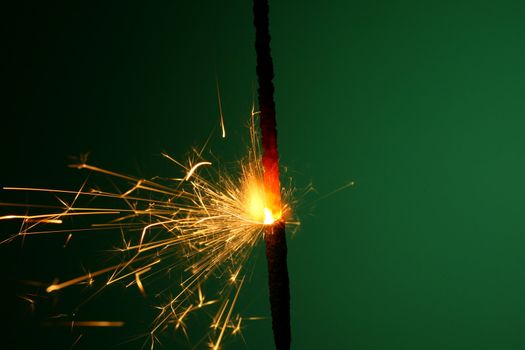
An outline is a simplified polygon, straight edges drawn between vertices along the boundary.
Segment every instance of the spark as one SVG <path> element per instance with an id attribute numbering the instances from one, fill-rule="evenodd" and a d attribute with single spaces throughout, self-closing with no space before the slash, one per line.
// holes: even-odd
<path id="1" fill-rule="evenodd" d="M 220 118 L 221 134 L 222 138 L 226 138 L 226 130 L 225 126 L 223 113 L 222 109 L 222 105 L 220 92 L 218 80 L 216 80 L 216 88 L 217 92 L 218 104 L 220 116 Z"/>
<path id="2" fill-rule="evenodd" d="M 69 167 L 89 171 L 92 177 L 102 175 L 111 179 L 116 188 L 112 191 L 89 187 L 86 181 L 78 190 L 20 187 L 4 187 L 3 190 L 48 193 L 58 200 L 57 206 L 41 205 L 22 207 L 40 211 L 36 213 L 2 215 L 1 220 L 21 220 L 21 228 L 16 236 L 6 241 L 25 235 L 68 234 L 64 248 L 76 233 L 88 231 L 106 234 L 116 231 L 122 236 L 122 247 L 115 247 L 115 253 L 123 256 L 120 263 L 100 268 L 62 282 L 57 281 L 45 286 L 45 292 L 52 293 L 77 285 L 86 284 L 93 285 L 95 277 L 105 279 L 104 287 L 122 281 L 129 287 L 135 283 L 141 294 L 146 295 L 146 282 L 155 281 L 161 276 L 170 276 L 175 272 L 180 273 L 180 284 L 168 278 L 160 289 L 154 292 L 155 283 L 148 287 L 149 294 L 162 297 L 157 316 L 152 322 L 148 337 L 152 343 L 151 348 L 159 341 L 159 334 L 168 330 L 181 331 L 188 338 L 187 322 L 196 311 L 205 309 L 210 318 L 210 349 L 219 350 L 226 336 L 242 336 L 241 323 L 255 318 L 243 317 L 235 311 L 247 271 L 251 265 L 249 257 L 269 226 L 282 222 L 292 225 L 299 224 L 292 216 L 293 188 L 283 189 L 283 201 L 275 202 L 275 195 L 266 191 L 259 136 L 255 121 L 259 113 L 252 108 L 249 130 L 250 140 L 245 157 L 238 162 L 235 169 L 224 168 L 219 161 L 215 166 L 203 156 L 202 150 L 195 151 L 185 163 L 167 154 L 161 154 L 178 167 L 182 177 L 143 179 L 90 165 L 85 157 Z M 119 327 L 123 325 L 104 321 L 77 321 L 74 325 L 82 327 Z M 76 227 L 73 220 L 78 217 L 100 218 L 86 227 Z M 41 229 L 42 225 L 54 224 L 64 229 Z M 222 282 L 219 286 L 209 281 L 211 277 Z M 226 135 L 221 111 L 222 136 Z M 207 172 L 201 171 L 205 165 Z"/>
<path id="3" fill-rule="evenodd" d="M 139 290 L 143 296 L 146 296 L 146 293 L 142 282 L 140 278 L 140 275 L 147 272 L 151 270 L 151 268 L 148 268 L 141 271 L 135 273 L 135 281 Z"/>
<path id="4" fill-rule="evenodd" d="M 83 336 L 83 334 L 80 334 L 76 339 L 74 343 L 70 346 L 69 350 L 73 349 L 80 341 Z"/>
<path id="5" fill-rule="evenodd" d="M 65 242 L 63 246 L 63 248 L 66 248 L 70 241 L 73 235 L 71 232 L 69 235 L 68 233 L 68 235 Z"/>
<path id="6" fill-rule="evenodd" d="M 188 172 L 184 180 L 188 181 L 197 169 L 199 167 L 205 165 L 212 165 L 212 163 L 207 161 L 203 161 L 196 164 L 192 167 L 191 168 Z"/>
<path id="7" fill-rule="evenodd" d="M 225 331 L 230 320 L 230 318 L 232 314 L 233 307 L 236 303 L 237 299 L 243 283 L 244 279 L 240 283 L 239 287 L 236 292 L 230 308 L 226 316 L 221 330 L 215 344 L 211 344 L 213 350 L 218 350 Z"/>
<path id="8" fill-rule="evenodd" d="M 54 224 L 62 224 L 62 220 L 58 219 L 48 219 L 46 218 L 42 219 L 38 219 L 39 216 L 35 216 L 31 217 L 29 216 L 15 215 L 8 215 L 0 217 L 0 221 L 1 220 L 24 219 L 27 222 L 45 223 Z"/>
<path id="9" fill-rule="evenodd" d="M 93 273 L 88 273 L 84 275 L 80 276 L 64 282 L 56 284 L 52 284 L 50 285 L 46 288 L 46 292 L 49 293 L 74 285 L 78 284 L 85 281 L 90 281 L 92 278 L 103 274 L 116 269 L 119 266 L 117 265 L 100 270 Z"/>
<path id="10" fill-rule="evenodd" d="M 239 317 L 238 320 L 237 324 L 234 327 L 232 331 L 232 334 L 235 334 L 240 332 L 241 331 L 241 327 L 242 317 Z"/>
<path id="11" fill-rule="evenodd" d="M 43 322 L 42 324 L 43 326 L 52 327 L 60 326 L 67 327 L 122 327 L 126 324 L 122 321 L 71 321 L 67 322 Z"/>
<path id="12" fill-rule="evenodd" d="M 19 296 L 20 298 L 28 303 L 30 307 L 30 309 L 33 313 L 35 310 L 35 304 L 36 304 L 34 299 L 29 296 Z"/>

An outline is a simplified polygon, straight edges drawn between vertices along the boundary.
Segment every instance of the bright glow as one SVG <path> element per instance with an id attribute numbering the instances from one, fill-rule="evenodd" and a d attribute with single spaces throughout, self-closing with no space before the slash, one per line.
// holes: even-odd
<path id="1" fill-rule="evenodd" d="M 254 221 L 263 223 L 264 219 L 265 197 L 263 188 L 262 183 L 252 178 L 247 180 L 244 186 L 245 200 L 247 212 L 248 216 Z"/>
<path id="2" fill-rule="evenodd" d="M 265 191 L 262 179 L 250 178 L 244 184 L 245 201 L 248 215 L 250 219 L 258 223 L 266 225 L 270 225 L 279 220 L 281 215 L 274 215 L 274 212 L 269 207 L 268 200 L 267 198 L 269 197 Z M 281 213 L 278 209 L 276 212 Z"/>
<path id="3" fill-rule="evenodd" d="M 264 224 L 268 225 L 273 224 L 276 220 L 273 216 L 271 210 L 265 207 L 264 210 Z"/>

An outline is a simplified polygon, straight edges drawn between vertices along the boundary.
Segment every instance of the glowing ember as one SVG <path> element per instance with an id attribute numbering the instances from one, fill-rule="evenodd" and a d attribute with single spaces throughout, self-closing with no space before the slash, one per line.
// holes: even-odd
<path id="1" fill-rule="evenodd" d="M 280 209 L 275 211 L 279 215 L 274 215 L 274 212 L 269 208 L 269 204 L 267 199 L 269 196 L 265 191 L 262 179 L 251 178 L 246 181 L 244 190 L 245 196 L 245 206 L 247 210 L 247 216 L 251 218 L 254 221 L 266 225 L 270 225 L 281 218 Z"/>

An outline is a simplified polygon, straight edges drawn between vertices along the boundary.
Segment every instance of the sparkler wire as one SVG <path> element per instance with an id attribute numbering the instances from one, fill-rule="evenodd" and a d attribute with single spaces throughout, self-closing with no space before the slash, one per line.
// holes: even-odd
<path id="1" fill-rule="evenodd" d="M 270 46 L 269 19 L 269 7 L 268 0 L 253 0 L 254 25 L 256 31 L 255 46 L 257 57 L 258 96 L 260 115 L 260 124 L 263 153 L 264 185 L 268 203 L 273 210 L 280 210 L 281 204 L 281 192 L 279 174 L 279 160 L 277 144 L 276 114 L 275 110 L 273 77 L 274 73 Z M 274 339 L 277 350 L 290 349 L 291 341 L 290 308 L 290 291 L 287 264 L 287 249 L 285 233 L 285 224 L 283 218 L 266 227 L 265 232 L 266 252 L 268 268 L 269 291 Z"/>

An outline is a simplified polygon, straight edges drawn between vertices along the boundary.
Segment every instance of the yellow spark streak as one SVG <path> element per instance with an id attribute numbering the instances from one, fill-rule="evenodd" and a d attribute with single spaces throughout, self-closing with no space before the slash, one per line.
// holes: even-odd
<path id="1" fill-rule="evenodd" d="M 162 261 L 159 259 L 151 263 L 136 270 L 124 275 L 120 276 L 117 278 L 112 278 L 107 282 L 105 283 L 108 285 L 112 284 L 127 277 L 147 269 L 154 265 Z"/>
<path id="2" fill-rule="evenodd" d="M 103 274 L 108 272 L 114 270 L 120 266 L 121 265 L 115 265 L 95 272 L 93 273 L 89 273 L 85 275 L 57 284 L 53 284 L 48 287 L 47 286 L 46 292 L 49 293 L 62 289 L 66 287 L 71 286 L 84 281 Z"/>
<path id="3" fill-rule="evenodd" d="M 216 342 L 213 346 L 213 350 L 218 350 L 223 337 L 230 318 L 233 310 L 234 305 L 235 305 L 244 280 L 245 279 L 241 279 L 239 286 L 237 290 L 234 298 L 230 307 L 227 315 L 225 319 L 218 338 Z"/>
<path id="4" fill-rule="evenodd" d="M 239 266 L 237 270 L 232 274 L 230 278 L 230 282 L 234 283 L 235 281 L 236 283 L 237 277 L 239 274 L 241 270 L 242 266 Z"/>
<path id="5" fill-rule="evenodd" d="M 222 109 L 222 105 L 220 91 L 218 81 L 216 81 L 216 85 L 218 102 L 220 117 L 220 122 L 222 134 L 221 133 L 222 138 L 225 138 L 226 136 L 226 131 L 224 122 L 224 118 Z"/>
<path id="6" fill-rule="evenodd" d="M 182 314 L 178 319 L 175 327 L 176 329 L 183 325 L 183 320 L 190 311 L 192 310 L 193 306 L 194 305 L 190 305 Z"/>
<path id="7" fill-rule="evenodd" d="M 19 296 L 21 299 L 29 303 L 31 311 L 34 312 L 35 310 L 35 301 L 29 297 L 27 296 Z"/>
<path id="8" fill-rule="evenodd" d="M 67 237 L 65 242 L 63 246 L 63 248 L 66 248 L 71 239 L 73 235 L 70 233 Z"/>
<path id="9" fill-rule="evenodd" d="M 143 296 L 146 296 L 145 290 L 141 280 L 140 277 L 140 275 L 145 273 L 151 270 L 151 268 L 148 268 L 141 271 L 135 273 L 135 280 L 138 288 Z"/>
<path id="10" fill-rule="evenodd" d="M 69 349 L 71 350 L 72 349 L 77 345 L 83 336 L 83 334 L 80 334 L 76 339 L 74 343 L 71 345 Z"/>
<path id="11" fill-rule="evenodd" d="M 11 187 L 4 187 L 3 190 L 27 191 L 38 192 L 56 193 L 71 194 L 77 194 L 87 196 L 99 197 L 118 198 L 122 198 L 121 194 L 106 193 L 99 191 L 95 190 L 91 190 L 91 192 L 64 190 L 53 189 L 37 188 Z M 155 203 L 162 204 L 162 203 L 166 204 L 166 202 L 160 201 L 156 201 L 152 199 L 143 198 L 135 197 L 131 197 L 127 196 L 128 199 L 132 199 L 138 201 L 150 202 Z M 112 209 L 94 208 L 68 208 L 71 210 L 87 210 L 85 211 L 94 210 L 101 211 L 106 210 L 110 210 Z M 168 194 L 175 195 L 174 193 L 170 193 Z M 143 187 L 145 189 L 149 189 L 147 188 Z"/>
<path id="12" fill-rule="evenodd" d="M 158 226 L 163 226 L 169 223 L 173 223 L 177 221 L 171 220 L 169 221 L 163 222 L 159 222 L 148 225 L 146 225 L 142 231 L 142 232 L 139 244 L 139 252 L 143 251 L 142 250 L 141 248 L 147 232 L 152 228 Z"/>
<path id="13" fill-rule="evenodd" d="M 62 220 L 58 219 L 46 219 L 38 220 L 28 219 L 25 221 L 30 222 L 42 223 L 55 224 L 62 224 L 63 222 Z"/>
<path id="14" fill-rule="evenodd" d="M 48 326 L 52 327 L 55 326 L 78 327 L 122 327 L 126 324 L 122 321 L 71 321 L 69 322 L 45 322 L 41 324 L 44 326 Z"/>
<path id="15" fill-rule="evenodd" d="M 57 224 L 61 224 L 63 220 L 55 219 L 38 219 L 38 217 L 49 217 L 49 213 L 45 215 L 34 216 L 14 215 L 9 215 L 1 216 L 0 219 L 1 220 L 24 219 L 27 222 L 46 223 Z M 54 216 L 59 215 L 58 213 Z"/>
<path id="16" fill-rule="evenodd" d="M 241 327 L 242 317 L 239 317 L 237 325 L 235 326 L 232 332 L 232 334 L 235 334 L 241 331 Z"/>
<path id="17" fill-rule="evenodd" d="M 227 299 L 219 310 L 215 317 L 213 322 L 210 327 L 214 329 L 216 329 L 218 328 L 223 315 L 229 303 L 229 299 Z"/>
<path id="18" fill-rule="evenodd" d="M 17 235 L 25 236 L 25 235 L 29 236 L 34 235 L 39 235 L 53 233 L 57 233 L 78 232 L 82 232 L 91 231 L 104 230 L 104 226 L 100 228 L 93 228 L 77 229 L 57 230 L 37 231 L 22 231 Z"/>
<path id="19" fill-rule="evenodd" d="M 86 164 L 81 164 L 77 165 L 69 166 L 79 169 L 86 169 L 101 173 L 108 175 L 137 183 L 142 180 L 132 177 L 124 175 L 97 167 Z M 142 187 L 151 191 L 165 194 L 170 195 L 174 195 L 173 189 L 169 187 L 161 185 L 157 183 L 145 180 L 141 181 L 150 186 L 146 187 Z"/>
<path id="20" fill-rule="evenodd" d="M 201 287 L 199 284 L 198 288 L 198 292 L 199 302 L 197 306 L 199 307 L 199 308 L 203 306 L 204 298 L 203 294 L 202 293 Z"/>
<path id="21" fill-rule="evenodd" d="M 189 171 L 184 179 L 184 180 L 188 181 L 189 179 L 193 174 L 198 167 L 205 165 L 212 165 L 212 163 L 207 161 L 203 161 L 194 165 Z"/>
<path id="22" fill-rule="evenodd" d="M 8 215 L 0 217 L 0 220 L 22 219 L 29 222 L 62 224 L 62 220 L 56 219 L 43 219 L 39 220 L 38 218 L 42 217 L 43 218 L 53 216 L 82 216 L 91 215 L 114 214 L 118 214 L 121 212 L 115 211 L 95 211 L 91 212 L 81 212 L 67 213 L 47 214 L 31 216 L 21 215 Z"/>
<path id="23" fill-rule="evenodd" d="M 139 180 L 135 186 L 123 194 L 122 193 L 121 197 L 125 197 L 127 196 L 137 189 L 141 188 L 141 184 L 145 181 L 141 179 L 142 180 Z"/>

